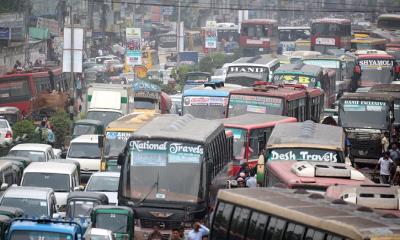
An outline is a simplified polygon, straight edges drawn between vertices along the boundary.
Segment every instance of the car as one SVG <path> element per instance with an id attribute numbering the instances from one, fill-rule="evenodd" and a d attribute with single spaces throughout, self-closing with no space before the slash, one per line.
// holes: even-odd
<path id="1" fill-rule="evenodd" d="M 21 182 L 21 186 L 44 187 L 48 187 L 53 189 L 55 193 L 57 203 L 57 207 L 62 213 L 66 206 L 67 198 L 69 193 L 79 189 L 80 184 L 78 168 L 76 164 L 72 162 L 71 163 L 49 162 L 32 162 L 24 171 L 23 176 Z"/>
<path id="2" fill-rule="evenodd" d="M 95 172 L 97 173 L 93 173 L 88 182 L 85 189 L 86 192 L 96 192 L 105 194 L 108 198 L 109 202 L 109 204 L 116 205 L 117 205 L 118 201 L 118 189 L 120 173 L 118 172 Z"/>
<path id="3" fill-rule="evenodd" d="M 104 229 L 98 228 L 91 228 L 91 229 L 87 231 L 85 239 L 98 240 L 115 240 L 115 236 L 114 236 L 112 231 Z"/>
<path id="4" fill-rule="evenodd" d="M 86 183 L 92 173 L 96 172 L 100 170 L 100 149 L 98 145 L 98 135 L 82 135 L 73 139 L 70 144 L 67 154 L 66 159 L 68 160 L 72 160 L 76 161 L 80 163 L 81 171 L 81 182 Z"/>
<path id="5" fill-rule="evenodd" d="M 56 200 L 54 192 L 52 188 L 30 187 L 12 186 L 7 189 L 1 197 L 0 206 L 14 207 L 22 209 L 25 215 L 29 217 L 55 217 L 58 213 L 56 207 Z"/>
<path id="6" fill-rule="evenodd" d="M 6 143 L 11 144 L 13 141 L 13 132 L 11 127 L 7 119 L 0 117 L 0 144 L 4 144 Z"/>
<path id="7" fill-rule="evenodd" d="M 61 151 L 58 149 L 53 149 L 51 145 L 35 143 L 21 143 L 23 144 L 18 144 L 12 148 L 11 149 L 7 155 L 8 156 L 24 157 L 28 157 L 30 159 L 34 162 L 46 162 L 50 160 L 51 159 L 59 158 Z"/>

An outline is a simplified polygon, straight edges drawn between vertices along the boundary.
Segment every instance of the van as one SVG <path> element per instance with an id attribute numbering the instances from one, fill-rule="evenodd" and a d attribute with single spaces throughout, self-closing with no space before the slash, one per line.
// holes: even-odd
<path id="1" fill-rule="evenodd" d="M 32 162 L 24 171 L 23 176 L 21 182 L 21 186 L 44 187 L 52 188 L 55 193 L 57 204 L 57 209 L 64 209 L 67 201 L 67 197 L 69 193 L 75 190 L 79 190 L 80 180 L 77 166 L 73 163 L 45 162 Z"/>
<path id="2" fill-rule="evenodd" d="M 66 159 L 69 160 L 74 160 L 80 163 L 81 173 L 81 181 L 86 183 L 89 178 L 93 172 L 96 172 L 100 170 L 101 149 L 98 144 L 98 139 L 99 135 L 81 135 L 71 141 L 67 154 Z"/>

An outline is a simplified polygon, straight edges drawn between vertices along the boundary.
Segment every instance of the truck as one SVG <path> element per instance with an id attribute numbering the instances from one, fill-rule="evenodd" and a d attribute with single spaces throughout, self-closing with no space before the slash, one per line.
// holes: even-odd
<path id="1" fill-rule="evenodd" d="M 88 86 L 86 106 L 87 112 L 87 119 L 99 120 L 103 122 L 105 127 L 112 121 L 120 117 L 129 113 L 133 110 L 134 106 L 134 97 L 132 88 L 130 85 L 102 84 L 93 84 Z"/>

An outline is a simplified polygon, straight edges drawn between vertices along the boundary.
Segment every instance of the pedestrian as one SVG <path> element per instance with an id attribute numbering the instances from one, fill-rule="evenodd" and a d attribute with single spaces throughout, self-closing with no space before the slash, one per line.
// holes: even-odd
<path id="1" fill-rule="evenodd" d="M 198 222 L 195 222 L 193 226 L 193 230 L 191 230 L 188 234 L 187 239 L 184 240 L 202 240 L 203 237 L 208 235 L 209 233 L 209 229 L 203 225 Z"/>
<path id="2" fill-rule="evenodd" d="M 180 229 L 176 229 L 176 228 L 172 230 L 170 240 L 183 240 L 183 238 L 181 236 Z"/>
<path id="3" fill-rule="evenodd" d="M 398 161 L 398 160 L 400 157 L 400 149 L 398 147 L 397 143 L 393 143 L 390 150 L 389 149 L 390 157 L 394 162 Z"/>
<path id="4" fill-rule="evenodd" d="M 382 148 L 382 152 L 384 152 L 388 151 L 389 143 L 389 135 L 390 134 L 386 133 L 382 135 L 381 142 Z"/>
<path id="5" fill-rule="evenodd" d="M 383 153 L 383 157 L 380 158 L 375 168 L 375 171 L 378 167 L 379 165 L 380 169 L 380 183 L 384 184 L 388 184 L 390 179 L 390 171 L 392 164 L 393 166 L 393 161 L 390 157 L 390 153 L 387 151 Z"/>
<path id="6" fill-rule="evenodd" d="M 148 240 L 162 240 L 162 235 L 160 231 L 160 228 L 158 226 L 154 226 L 153 228 L 153 232 L 151 232 L 147 239 Z"/>
<path id="7" fill-rule="evenodd" d="M 246 181 L 246 186 L 250 188 L 255 187 L 257 187 L 256 172 L 253 170 L 250 171 L 250 176 Z"/>
<path id="8" fill-rule="evenodd" d="M 78 77 L 76 81 L 76 89 L 77 97 L 80 97 L 78 98 L 82 101 L 81 102 L 83 101 L 82 92 L 82 82 L 80 77 Z"/>
<path id="9" fill-rule="evenodd" d="M 53 128 L 51 124 L 48 124 L 47 129 L 47 144 L 52 145 L 50 146 L 54 147 L 55 139 L 55 135 L 53 131 Z"/>
<path id="10" fill-rule="evenodd" d="M 246 182 L 244 178 L 240 177 L 236 180 L 237 182 L 237 187 L 240 188 L 245 188 L 246 186 Z"/>

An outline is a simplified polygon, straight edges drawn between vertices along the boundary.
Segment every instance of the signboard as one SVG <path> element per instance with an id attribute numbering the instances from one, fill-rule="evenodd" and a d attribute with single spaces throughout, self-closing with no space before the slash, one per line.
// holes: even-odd
<path id="1" fill-rule="evenodd" d="M 269 71 L 270 70 L 266 67 L 256 66 L 230 66 L 228 69 L 227 74 L 232 73 L 268 73 Z"/>
<path id="2" fill-rule="evenodd" d="M 23 14 L 21 13 L 1 13 L 0 16 L 0 27 L 17 28 L 23 28 L 24 26 L 24 21 Z"/>
<path id="3" fill-rule="evenodd" d="M 136 65 L 134 68 L 134 72 L 136 73 L 136 77 L 139 79 L 143 79 L 147 77 L 147 75 L 148 69 L 144 66 L 140 65 Z"/>
<path id="4" fill-rule="evenodd" d="M 64 28 L 63 55 L 63 72 L 70 72 L 81 73 L 82 71 L 82 59 L 83 39 L 83 28 L 74 28 L 73 36 L 73 40 L 72 37 L 72 29 L 70 28 Z M 72 55 L 73 55 L 73 59 L 72 59 Z M 72 64 L 71 62 L 73 60 Z"/>
<path id="5" fill-rule="evenodd" d="M 316 40 L 315 40 L 317 45 L 323 45 L 334 46 L 335 44 L 335 39 L 333 38 L 316 38 Z"/>
<path id="6" fill-rule="evenodd" d="M 171 16 L 173 14 L 174 8 L 173 6 L 165 6 L 161 7 L 161 14 L 167 16 Z"/>
<path id="7" fill-rule="evenodd" d="M 129 132 L 106 132 L 106 139 L 113 140 L 118 140 L 127 141 L 129 138 L 133 133 Z"/>
<path id="8" fill-rule="evenodd" d="M 154 84 L 144 81 L 138 81 L 134 83 L 133 84 L 133 89 L 135 92 L 138 91 L 145 91 L 160 92 L 161 90 L 161 89 L 158 85 Z"/>
<path id="9" fill-rule="evenodd" d="M 30 27 L 29 30 L 29 37 L 31 38 L 43 40 L 48 38 L 48 29 L 46 28 L 40 28 Z"/>
<path id="10" fill-rule="evenodd" d="M 344 104 L 343 105 L 344 111 L 363 112 L 367 111 L 368 112 L 379 112 L 384 111 L 388 107 L 387 106 L 386 102 L 372 101 L 352 100 L 344 100 Z"/>
<path id="11" fill-rule="evenodd" d="M 316 78 L 308 76 L 297 75 L 293 75 L 287 74 L 289 75 L 275 75 L 274 78 L 275 83 L 277 81 L 284 83 L 282 84 L 302 84 L 308 86 L 308 84 L 313 83 L 315 84 Z"/>
<path id="12" fill-rule="evenodd" d="M 215 28 L 211 28 L 211 27 L 206 29 L 205 44 L 205 48 L 210 48 L 214 49 L 217 48 L 217 29 Z"/>
<path id="13" fill-rule="evenodd" d="M 275 149 L 270 152 L 268 156 L 268 160 L 285 160 L 306 161 L 310 161 L 331 162 L 338 162 L 338 157 L 336 152 L 327 150 L 313 149 L 296 149 L 292 148 L 288 149 L 287 148 L 285 149 Z"/>
<path id="14" fill-rule="evenodd" d="M 141 53 L 141 29 L 139 28 L 126 28 L 126 61 L 128 65 L 134 67 L 135 65 L 139 65 L 142 64 Z"/>
<path id="15" fill-rule="evenodd" d="M 224 97 L 185 97 L 184 100 L 184 106 L 226 106 L 227 104 L 228 98 Z"/>
<path id="16" fill-rule="evenodd" d="M 11 33 L 10 28 L 0 27 L 0 39 L 3 40 L 10 40 L 11 38 Z"/>
<path id="17" fill-rule="evenodd" d="M 360 60 L 359 63 L 360 65 L 363 69 L 368 68 L 378 68 L 378 69 L 383 67 L 387 68 L 391 68 L 394 64 L 394 60 L 388 59 L 370 59 L 366 60 Z"/>
<path id="18" fill-rule="evenodd" d="M 54 35 L 58 36 L 60 35 L 60 31 L 58 23 L 58 21 L 51 19 L 50 19 L 39 17 L 38 16 L 37 23 L 36 27 L 39 28 L 48 28 L 49 33 Z"/>

